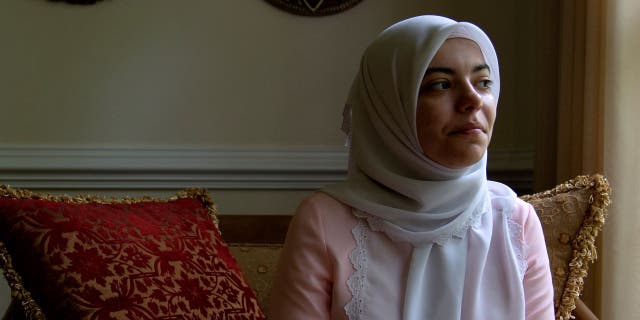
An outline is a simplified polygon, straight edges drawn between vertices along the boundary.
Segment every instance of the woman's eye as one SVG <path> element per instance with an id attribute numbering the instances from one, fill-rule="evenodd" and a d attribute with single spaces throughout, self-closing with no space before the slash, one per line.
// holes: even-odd
<path id="1" fill-rule="evenodd" d="M 434 91 L 443 90 L 447 89 L 451 87 L 450 83 L 445 81 L 437 81 L 439 82 L 434 82 L 427 85 L 426 88 L 429 91 Z"/>
<path id="2" fill-rule="evenodd" d="M 493 83 L 493 81 L 488 79 L 484 79 L 484 80 L 479 81 L 479 86 L 482 88 L 488 89 L 492 87 Z"/>

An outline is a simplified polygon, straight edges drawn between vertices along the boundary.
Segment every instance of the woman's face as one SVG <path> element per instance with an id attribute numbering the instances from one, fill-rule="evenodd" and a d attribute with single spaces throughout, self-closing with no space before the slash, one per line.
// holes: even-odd
<path id="1" fill-rule="evenodd" d="M 460 38 L 452 38 L 445 41 L 432 60 L 425 74 L 420 88 L 417 105 L 416 123 L 418 139 L 425 155 L 435 162 L 450 168 L 460 168 L 472 165 L 482 158 L 488 147 L 496 114 L 496 101 L 491 89 L 490 70 L 478 45 L 471 40 Z"/>

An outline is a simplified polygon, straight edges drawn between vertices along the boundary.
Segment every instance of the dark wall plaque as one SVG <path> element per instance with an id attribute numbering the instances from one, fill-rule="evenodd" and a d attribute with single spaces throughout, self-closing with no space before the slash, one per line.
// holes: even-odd
<path id="1" fill-rule="evenodd" d="M 334 14 L 347 10 L 363 0 L 264 0 L 279 8 L 294 14 L 309 16 L 322 16 Z"/>

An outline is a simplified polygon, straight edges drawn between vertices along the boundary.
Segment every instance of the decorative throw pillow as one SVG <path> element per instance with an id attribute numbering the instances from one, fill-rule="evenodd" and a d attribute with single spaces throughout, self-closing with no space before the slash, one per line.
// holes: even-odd
<path id="1" fill-rule="evenodd" d="M 42 194 L 0 186 L 0 263 L 21 311 L 25 312 L 27 319 L 265 319 L 252 290 L 217 229 L 214 205 L 205 190 L 189 189 L 170 199 L 110 199 L 88 196 L 67 197 Z"/>
<path id="2" fill-rule="evenodd" d="M 522 196 L 522 199 L 532 204 L 541 220 L 550 262 L 554 291 L 554 302 L 556 309 L 556 320 L 568 320 L 576 305 L 576 299 L 580 296 L 589 265 L 596 259 L 597 255 L 595 240 L 604 223 L 606 215 L 606 209 L 610 202 L 610 186 L 604 177 L 600 175 L 580 176 L 561 184 L 550 190 L 535 194 Z"/>

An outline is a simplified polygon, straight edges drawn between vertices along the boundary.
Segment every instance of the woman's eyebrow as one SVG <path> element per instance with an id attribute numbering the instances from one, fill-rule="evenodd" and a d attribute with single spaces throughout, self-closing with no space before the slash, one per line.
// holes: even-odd
<path id="1" fill-rule="evenodd" d="M 428 68 L 425 72 L 425 76 L 430 74 L 437 73 L 442 73 L 451 75 L 455 74 L 455 72 L 452 68 L 442 67 L 431 67 L 433 68 Z M 490 68 L 488 64 L 481 64 L 474 67 L 473 66 L 472 73 L 474 73 L 479 72 L 483 70 L 486 70 L 490 72 Z"/>
<path id="2" fill-rule="evenodd" d="M 425 76 L 430 74 L 437 73 L 442 73 L 449 74 L 451 75 L 455 73 L 453 69 L 444 67 L 434 67 L 432 68 L 428 68 L 425 72 Z"/>
<path id="3" fill-rule="evenodd" d="M 472 71 L 475 73 L 486 69 L 486 70 L 490 72 L 490 68 L 488 64 L 480 64 L 482 65 L 475 66 Z"/>

